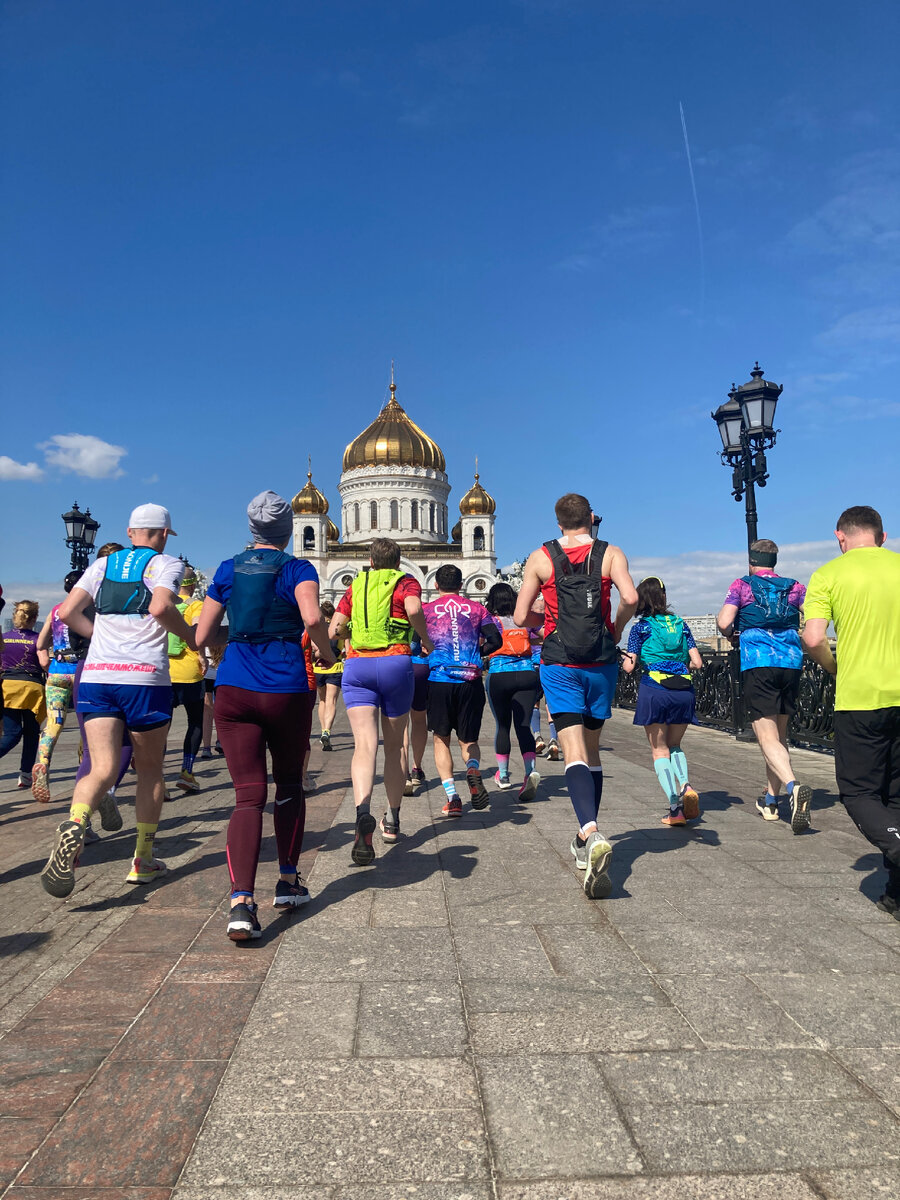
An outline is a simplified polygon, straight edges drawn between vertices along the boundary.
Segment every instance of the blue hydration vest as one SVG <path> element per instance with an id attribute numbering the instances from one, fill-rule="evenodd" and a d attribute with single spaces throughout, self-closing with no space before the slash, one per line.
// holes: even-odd
<path id="1" fill-rule="evenodd" d="M 797 581 L 791 578 L 750 575 L 741 578 L 750 586 L 754 598 L 753 603 L 739 609 L 736 623 L 739 631 L 750 629 L 783 630 L 799 630 L 800 620 L 800 609 L 789 601 L 789 594 Z"/>
<path id="2" fill-rule="evenodd" d="M 227 606 L 229 641 L 256 644 L 275 641 L 300 642 L 305 627 L 296 605 L 281 599 L 276 593 L 276 583 L 283 566 L 292 560 L 292 556 L 281 551 L 253 548 L 234 557 L 234 576 Z"/>
<path id="3" fill-rule="evenodd" d="M 94 602 L 95 612 L 101 615 L 127 615 L 144 617 L 149 611 L 152 593 L 143 580 L 143 574 L 150 559 L 159 553 L 148 546 L 133 548 L 108 555 L 104 576 Z"/>
<path id="4" fill-rule="evenodd" d="M 660 614 L 655 616 L 643 618 L 650 629 L 650 635 L 641 646 L 640 657 L 651 677 L 656 678 L 658 674 L 667 675 L 672 674 L 671 665 L 678 664 L 683 668 L 681 673 L 689 675 L 689 651 L 683 620 L 674 614 Z"/>

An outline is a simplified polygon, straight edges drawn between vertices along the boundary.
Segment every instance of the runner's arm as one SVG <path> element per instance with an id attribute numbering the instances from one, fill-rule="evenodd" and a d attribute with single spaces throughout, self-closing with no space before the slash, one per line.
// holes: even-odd
<path id="1" fill-rule="evenodd" d="M 428 635 L 426 619 L 422 606 L 421 598 L 417 596 L 406 596 L 403 601 L 405 611 L 412 627 L 419 636 L 424 654 L 429 656 L 434 650 L 434 645 Z"/>
<path id="2" fill-rule="evenodd" d="M 630 674 L 633 672 L 637 664 L 637 655 L 626 651 L 623 656 L 621 665 L 625 673 Z"/>
<path id="3" fill-rule="evenodd" d="M 330 642 L 328 627 L 322 614 L 319 603 L 319 586 L 317 580 L 305 580 L 295 586 L 294 594 L 300 614 L 314 650 L 316 662 L 326 668 L 334 665 L 335 657 Z"/>
<path id="4" fill-rule="evenodd" d="M 734 627 L 739 609 L 737 604 L 725 603 L 717 615 L 716 622 L 717 626 L 721 634 L 727 638 L 732 636 L 734 632 Z"/>
<path id="5" fill-rule="evenodd" d="M 544 626 L 545 614 L 534 609 L 534 605 L 541 591 L 541 585 L 549 579 L 552 565 L 544 550 L 537 550 L 530 555 L 525 565 L 522 585 L 519 591 L 513 618 L 515 624 L 519 627 L 530 627 L 539 628 Z"/>
<path id="6" fill-rule="evenodd" d="M 202 608 L 196 626 L 196 644 L 198 652 L 204 652 L 212 646 L 221 644 L 225 639 L 218 636 L 226 610 L 222 604 L 208 595 L 204 598 Z"/>
<path id="7" fill-rule="evenodd" d="M 481 655 L 484 657 L 490 656 L 501 648 L 502 644 L 502 634 L 492 619 L 481 626 L 482 644 L 480 650 Z"/>
<path id="8" fill-rule="evenodd" d="M 692 647 L 689 651 L 689 664 L 692 669 L 697 670 L 703 669 L 704 665 L 701 653 L 696 647 Z"/>
<path id="9" fill-rule="evenodd" d="M 349 622 L 348 615 L 336 610 L 331 620 L 328 631 L 330 639 L 339 637 Z"/>
<path id="10" fill-rule="evenodd" d="M 612 553 L 610 562 L 609 575 L 620 596 L 615 618 L 615 635 L 617 643 L 621 638 L 625 627 L 637 609 L 638 598 L 625 553 L 618 547 L 609 547 Z"/>
<path id="11" fill-rule="evenodd" d="M 153 588 L 149 609 L 149 613 L 163 629 L 182 638 L 190 649 L 196 651 L 197 645 L 195 628 L 187 624 L 177 606 L 178 600 L 177 595 L 164 585 Z"/>
<path id="12" fill-rule="evenodd" d="M 803 647 L 812 659 L 824 668 L 829 674 L 836 675 L 837 665 L 827 638 L 828 620 L 821 618 L 809 618 L 806 622 L 801 638 Z"/>
<path id="13" fill-rule="evenodd" d="M 84 613 L 84 609 L 91 603 L 93 599 L 90 593 L 85 589 L 75 586 L 60 607 L 58 615 L 66 626 L 77 634 L 86 638 L 91 638 L 93 634 L 93 623 Z"/>
<path id="14" fill-rule="evenodd" d="M 50 662 L 50 655 L 49 651 L 52 645 L 52 612 L 46 619 L 37 640 L 35 647 L 38 659 L 44 671 L 48 670 Z"/>

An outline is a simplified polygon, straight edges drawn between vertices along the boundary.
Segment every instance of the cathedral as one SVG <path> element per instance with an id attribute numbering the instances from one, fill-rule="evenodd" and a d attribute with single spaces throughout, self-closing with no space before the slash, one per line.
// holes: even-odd
<path id="1" fill-rule="evenodd" d="M 459 501 L 459 520 L 450 528 L 448 501 L 451 492 L 444 455 L 439 446 L 412 421 L 398 402 L 392 370 L 390 398 L 376 419 L 346 447 L 338 490 L 341 498 L 341 530 L 330 517 L 328 500 L 314 484 L 311 469 L 306 484 L 293 499 L 294 527 L 293 554 L 308 559 L 319 573 L 321 598 L 337 602 L 362 566 L 368 564 L 370 540 L 378 536 L 390 537 L 398 542 L 402 551 L 401 568 L 420 581 L 425 601 L 437 597 L 434 574 L 441 565 L 451 562 L 463 571 L 462 593 L 482 601 L 497 575 L 494 537 L 495 501 L 482 486 L 476 471 L 473 485 Z"/>

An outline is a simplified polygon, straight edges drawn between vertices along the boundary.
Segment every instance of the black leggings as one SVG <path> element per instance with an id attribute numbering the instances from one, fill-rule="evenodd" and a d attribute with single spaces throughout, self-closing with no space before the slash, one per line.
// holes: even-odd
<path id="1" fill-rule="evenodd" d="M 204 702 L 204 685 L 202 681 L 195 684 L 173 684 L 173 708 L 183 704 L 187 718 L 187 728 L 183 743 L 183 753 L 194 758 L 198 755 L 202 739 L 202 729 Z"/>
<path id="2" fill-rule="evenodd" d="M 530 727 L 531 716 L 537 699 L 540 684 L 538 671 L 531 669 L 519 671 L 495 672 L 488 675 L 487 688 L 490 705 L 496 722 L 495 752 L 508 757 L 511 748 L 510 725 L 514 725 L 519 748 L 522 754 L 535 754 L 535 739 Z"/>

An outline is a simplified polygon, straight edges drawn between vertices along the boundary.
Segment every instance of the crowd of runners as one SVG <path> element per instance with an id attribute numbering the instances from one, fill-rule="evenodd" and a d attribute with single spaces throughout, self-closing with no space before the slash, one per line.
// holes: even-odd
<path id="1" fill-rule="evenodd" d="M 197 792 L 196 759 L 223 752 L 235 792 L 225 854 L 232 892 L 227 936 L 238 943 L 260 937 L 256 883 L 271 758 L 279 874 L 271 903 L 284 912 L 310 901 L 298 867 L 304 832 L 313 710 L 317 701 L 321 750 L 329 751 L 338 702 L 343 699 L 354 741 L 351 776 L 356 813 L 351 862 L 365 868 L 376 860 L 375 833 L 387 844 L 401 839 L 401 802 L 426 784 L 424 756 L 430 733 L 447 821 L 490 805 L 481 735 L 486 701 L 495 719 L 493 785 L 502 792 L 513 789 L 512 738 L 523 761 L 517 800 L 528 804 L 540 793 L 539 755 L 561 759 L 576 826 L 570 847 L 589 899 L 608 897 L 613 846 L 599 828 L 604 782 L 599 746 L 620 671 L 640 673 L 634 722 L 646 730 L 652 764 L 665 800 L 663 824 L 674 828 L 700 819 L 702 797 L 691 784 L 683 740 L 696 719 L 693 674 L 704 666 L 691 629 L 668 605 L 664 580 L 650 575 L 635 586 L 624 550 L 597 538 L 599 522 L 585 496 L 566 494 L 554 506 L 559 533 L 528 556 L 519 592 L 499 581 L 481 603 L 462 594 L 462 572 L 449 563 L 436 571 L 437 598 L 423 603 L 421 585 L 401 567 L 401 548 L 388 537 L 373 540 L 370 559 L 335 607 L 320 600 L 316 569 L 287 551 L 293 528 L 291 506 L 274 492 L 263 492 L 247 508 L 252 546 L 221 563 L 201 601 L 194 567 L 164 552 L 173 531 L 168 510 L 157 504 L 140 504 L 127 521 L 128 545 L 108 542 L 85 572 L 66 575 L 63 598 L 37 631 L 38 605 L 19 600 L 2 648 L 3 724 L 0 759 L 21 743 L 19 785 L 41 803 L 50 802 L 52 754 L 70 708 L 76 714 L 84 747 L 69 810 L 39 879 L 51 896 L 67 897 L 96 813 L 103 831 L 123 828 L 115 791 L 130 765 L 136 771 L 136 841 L 126 881 L 146 885 L 167 873 L 152 847 L 165 800 L 164 759 L 173 707 L 183 705 L 187 718 L 177 790 Z M 767 784 L 755 807 L 764 821 L 780 821 L 782 804 L 794 835 L 810 828 L 811 788 L 794 774 L 786 733 L 798 702 L 803 650 L 836 678 L 834 727 L 837 791 L 859 831 L 882 852 L 889 879 L 878 906 L 900 920 L 900 556 L 885 548 L 881 516 L 861 505 L 842 512 L 835 531 L 841 554 L 814 572 L 808 586 L 775 572 L 779 548 L 768 539 L 752 543 L 747 574 L 732 582 L 716 620 L 722 634 L 739 642 L 742 694 L 764 761 Z M 379 820 L 372 811 L 379 744 L 386 802 Z M 541 737 L 541 702 L 549 719 L 548 742 Z"/>

